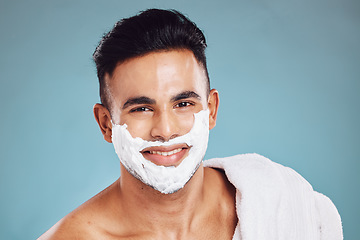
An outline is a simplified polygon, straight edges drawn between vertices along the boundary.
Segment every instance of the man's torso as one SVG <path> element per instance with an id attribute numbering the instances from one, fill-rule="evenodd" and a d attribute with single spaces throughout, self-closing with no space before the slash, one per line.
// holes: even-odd
<path id="1" fill-rule="evenodd" d="M 236 225 L 238 221 L 235 206 L 235 190 L 231 183 L 229 183 L 223 171 L 205 168 L 204 179 L 207 179 L 205 186 L 211 186 L 205 189 L 207 198 L 214 199 L 208 202 L 208 210 L 203 213 L 197 220 L 181 233 L 177 232 L 166 231 L 166 233 L 158 231 L 153 231 L 145 226 L 140 225 L 130 216 L 126 216 L 124 212 L 117 201 L 117 194 L 118 180 L 111 185 L 106 189 L 82 205 L 64 218 L 39 239 L 84 239 L 89 240 L 96 239 L 113 240 L 124 239 L 128 240 L 147 239 L 205 239 L 209 240 L 214 239 L 232 239 Z"/>

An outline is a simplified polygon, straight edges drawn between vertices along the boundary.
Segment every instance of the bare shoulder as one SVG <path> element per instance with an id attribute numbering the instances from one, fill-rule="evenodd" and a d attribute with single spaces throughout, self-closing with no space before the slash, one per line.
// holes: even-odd
<path id="1" fill-rule="evenodd" d="M 205 186 L 207 190 L 208 194 L 207 199 L 211 199 L 210 206 L 212 206 L 212 210 L 209 210 L 215 214 L 208 223 L 214 225 L 213 231 L 211 233 L 206 239 L 232 239 L 238 220 L 236 209 L 236 191 L 235 187 L 231 184 L 225 174 L 221 169 L 209 168 L 206 167 L 204 170 Z"/>
<path id="2" fill-rule="evenodd" d="M 89 226 L 86 226 L 85 221 L 86 221 L 80 213 L 76 210 L 66 216 L 58 222 L 40 237 L 38 240 L 45 240 L 80 239 L 92 239 L 89 230 L 91 230 Z"/>
<path id="3" fill-rule="evenodd" d="M 231 184 L 227 177 L 225 173 L 222 169 L 205 167 L 205 178 L 206 184 L 210 186 L 212 191 L 220 192 L 223 195 L 228 198 L 231 199 L 235 198 L 236 191 L 235 187 Z"/>
<path id="4" fill-rule="evenodd" d="M 114 185 L 116 185 L 116 182 L 98 194 L 93 197 L 63 218 L 41 236 L 37 240 L 54 240 L 77 239 L 81 240 L 104 239 L 103 232 L 106 232 L 106 227 L 108 223 L 106 221 L 106 216 L 110 210 L 107 206 L 111 205 L 112 198 Z"/>

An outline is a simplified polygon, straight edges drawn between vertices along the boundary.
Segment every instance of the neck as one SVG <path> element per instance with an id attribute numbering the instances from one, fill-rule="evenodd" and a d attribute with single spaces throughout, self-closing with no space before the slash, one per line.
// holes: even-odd
<path id="1" fill-rule="evenodd" d="M 202 164 L 185 187 L 172 194 L 163 194 L 146 185 L 129 174 L 121 164 L 121 176 L 119 182 L 119 194 L 123 210 L 130 216 L 129 220 L 134 220 L 138 226 L 152 231 L 173 234 L 185 234 L 191 230 L 192 226 L 196 225 L 197 218 L 201 216 L 204 198 L 204 170 Z"/>

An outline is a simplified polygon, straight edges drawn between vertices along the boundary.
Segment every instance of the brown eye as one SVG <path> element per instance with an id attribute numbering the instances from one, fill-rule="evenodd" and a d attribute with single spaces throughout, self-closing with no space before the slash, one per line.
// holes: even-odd
<path id="1" fill-rule="evenodd" d="M 186 107 L 194 105 L 193 103 L 187 102 L 181 102 L 177 104 L 176 107 L 181 107 L 179 108 L 183 107 Z"/>
<path id="2" fill-rule="evenodd" d="M 130 112 L 141 112 L 152 111 L 152 110 L 146 107 L 141 107 L 137 108 L 130 110 Z"/>

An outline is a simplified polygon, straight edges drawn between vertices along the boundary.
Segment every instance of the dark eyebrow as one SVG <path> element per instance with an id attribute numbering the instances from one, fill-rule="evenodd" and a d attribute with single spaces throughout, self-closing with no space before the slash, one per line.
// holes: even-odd
<path id="1" fill-rule="evenodd" d="M 132 105 L 141 104 L 155 104 L 156 102 L 155 100 L 145 96 L 139 96 L 141 97 L 136 97 L 130 98 L 126 101 L 122 107 L 122 109 L 124 109 Z"/>
<path id="2" fill-rule="evenodd" d="M 198 94 L 193 91 L 185 91 L 181 93 L 180 93 L 175 96 L 171 98 L 172 103 L 173 102 L 184 99 L 191 98 L 196 98 L 200 100 L 201 100 L 201 98 Z"/>

